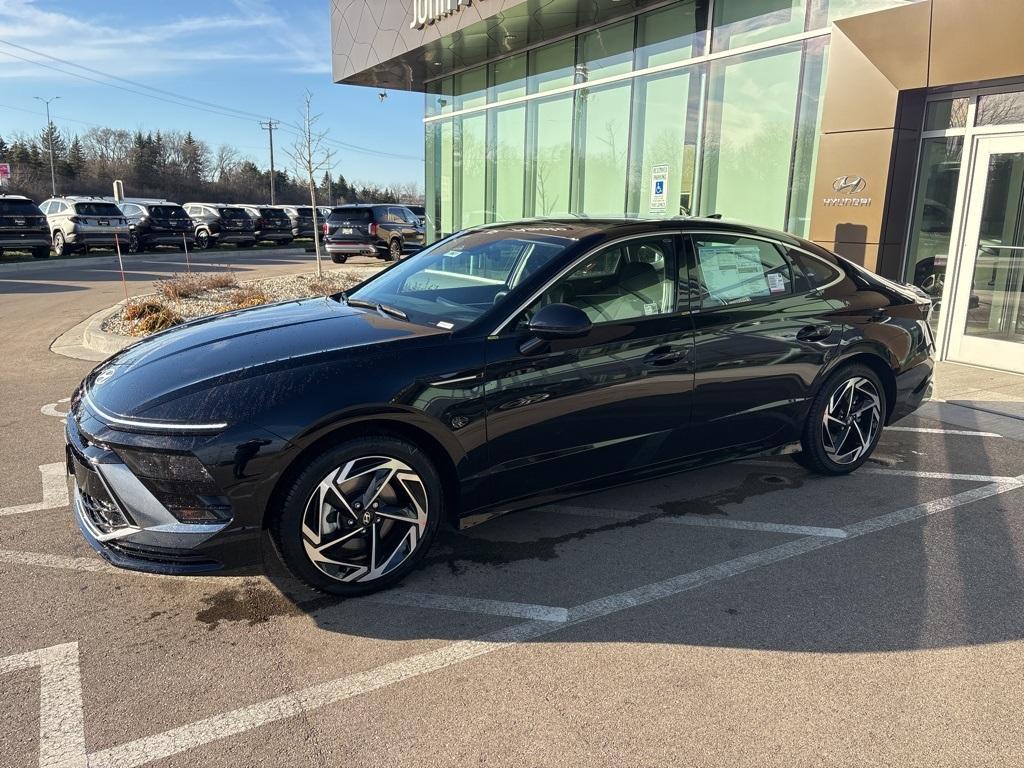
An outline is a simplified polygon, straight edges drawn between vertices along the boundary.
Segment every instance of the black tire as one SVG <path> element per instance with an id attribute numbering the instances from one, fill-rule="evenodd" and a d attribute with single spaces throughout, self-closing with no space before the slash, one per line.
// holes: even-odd
<path id="1" fill-rule="evenodd" d="M 880 438 L 887 411 L 885 390 L 875 372 L 867 366 L 856 364 L 842 366 L 829 377 L 814 398 L 810 407 L 801 440 L 801 452 L 792 456 L 797 463 L 816 473 L 833 476 L 849 474 L 862 465 L 872 454 Z M 837 442 L 825 429 L 826 415 L 833 397 L 852 386 L 856 388 L 850 399 L 851 408 L 864 409 L 862 414 L 844 426 L 842 418 L 830 417 L 830 423 L 838 424 L 837 433 L 850 437 L 837 440 L 841 444 L 829 451 L 827 443 Z M 869 385 L 856 385 L 857 381 L 866 381 Z M 854 397 L 858 397 L 861 405 L 855 405 Z M 872 404 L 871 394 L 878 399 Z M 867 429 L 874 422 L 875 428 Z"/>
<path id="2" fill-rule="evenodd" d="M 31 252 L 33 258 L 38 259 L 44 259 L 49 258 L 50 254 L 50 247 L 46 246 L 41 246 L 37 247 L 34 247 Z M 2 254 L 1 250 L 0 254 Z"/>
<path id="3" fill-rule="evenodd" d="M 293 238 L 289 238 L 284 240 L 280 241 L 280 247 L 287 247 L 291 245 L 293 241 Z"/>
<path id="4" fill-rule="evenodd" d="M 388 249 L 385 253 L 383 259 L 388 262 L 392 262 L 400 260 L 402 256 L 402 246 L 401 241 L 397 238 L 393 238 L 389 243 Z"/>
<path id="5" fill-rule="evenodd" d="M 137 233 L 133 232 L 129 234 L 128 247 L 128 252 L 132 254 L 138 254 L 144 250 L 140 239 Z"/>
<path id="6" fill-rule="evenodd" d="M 243 241 L 238 243 L 239 248 L 248 248 L 253 246 L 256 244 L 253 240 L 252 242 L 248 241 Z"/>
<path id="7" fill-rule="evenodd" d="M 347 257 L 343 255 L 332 255 L 331 258 L 333 262 L 339 264 L 343 264 L 347 261 Z"/>
<path id="8" fill-rule="evenodd" d="M 435 537 L 444 513 L 444 497 L 440 475 L 429 457 L 415 445 L 398 438 L 383 436 L 355 438 L 333 445 L 309 460 L 284 493 L 280 508 L 267 511 L 271 515 L 270 530 L 278 550 L 286 566 L 293 575 L 315 589 L 335 595 L 352 596 L 371 593 L 394 585 L 420 564 Z M 344 581 L 331 577 L 314 564 L 307 552 L 303 526 L 307 508 L 322 481 L 350 462 L 366 457 L 383 457 L 402 462 L 420 478 L 427 518 L 416 545 L 404 560 L 382 575 L 367 581 Z M 387 524 L 388 520 L 378 519 L 369 525 Z M 394 535 L 401 539 L 401 529 L 392 528 Z M 338 526 L 342 512 L 335 510 Z M 351 542 L 358 542 L 360 537 L 352 537 Z"/>
<path id="9" fill-rule="evenodd" d="M 211 247 L 212 243 L 209 231 L 205 229 L 198 229 L 195 235 L 194 246 L 196 250 L 205 250 Z"/>
<path id="10" fill-rule="evenodd" d="M 69 249 L 64 235 L 62 231 L 58 230 L 53 233 L 53 253 L 58 257 L 64 257 L 69 251 Z"/>

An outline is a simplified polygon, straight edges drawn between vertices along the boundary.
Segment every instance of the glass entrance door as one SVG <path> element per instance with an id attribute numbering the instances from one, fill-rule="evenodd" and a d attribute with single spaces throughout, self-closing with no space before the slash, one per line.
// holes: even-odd
<path id="1" fill-rule="evenodd" d="M 1024 135 L 978 137 L 967 202 L 966 219 L 951 309 L 948 357 L 954 360 L 1024 373 Z"/>

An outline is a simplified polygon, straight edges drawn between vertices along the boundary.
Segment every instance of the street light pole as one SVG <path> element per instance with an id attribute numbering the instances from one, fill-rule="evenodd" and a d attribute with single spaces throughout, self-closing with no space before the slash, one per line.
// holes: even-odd
<path id="1" fill-rule="evenodd" d="M 51 102 L 60 98 L 60 96 L 56 96 L 46 99 L 36 96 L 35 99 L 44 103 L 46 108 L 48 149 L 51 178 L 52 196 L 56 197 L 55 171 L 52 138 L 52 123 L 50 117 L 50 113 L 49 106 Z"/>

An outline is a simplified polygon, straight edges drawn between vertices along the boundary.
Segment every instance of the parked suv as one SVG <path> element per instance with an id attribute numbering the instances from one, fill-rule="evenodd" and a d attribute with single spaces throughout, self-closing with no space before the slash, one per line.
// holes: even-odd
<path id="1" fill-rule="evenodd" d="M 283 210 L 275 207 L 242 204 L 238 206 L 242 208 L 253 218 L 256 240 L 262 242 L 270 242 L 284 246 L 290 244 L 293 239 L 291 221 Z"/>
<path id="2" fill-rule="evenodd" d="M 425 245 L 425 229 L 417 216 L 405 206 L 383 204 L 344 205 L 334 209 L 323 226 L 324 240 L 327 252 L 335 263 L 344 263 L 349 255 L 365 255 L 378 256 L 387 261 L 397 261 L 404 254 L 420 250 Z"/>
<path id="3" fill-rule="evenodd" d="M 195 230 L 195 245 L 197 249 L 204 249 L 224 243 L 232 243 L 244 247 L 250 247 L 256 243 L 255 225 L 251 216 L 243 208 L 215 203 L 188 202 L 183 205 L 184 209 L 194 222 Z"/>
<path id="4" fill-rule="evenodd" d="M 47 219 L 54 253 L 59 256 L 76 251 L 87 251 L 92 247 L 114 247 L 116 242 L 127 249 L 129 238 L 128 221 L 115 203 L 93 196 L 64 196 L 47 199 L 40 207 Z"/>
<path id="5" fill-rule="evenodd" d="M 291 230 L 294 238 L 312 238 L 315 234 L 314 230 L 313 209 L 309 206 L 278 206 L 289 217 L 292 229 Z"/>
<path id="6" fill-rule="evenodd" d="M 194 223 L 181 205 L 165 200 L 122 200 L 119 206 L 128 220 L 129 228 L 128 250 L 132 253 L 137 253 L 156 246 L 164 245 L 175 246 L 183 250 L 194 245 Z"/>
<path id="7" fill-rule="evenodd" d="M 46 218 L 37 205 L 25 196 L 0 194 L 0 256 L 6 250 L 29 251 L 34 258 L 48 258 L 50 250 L 50 237 Z"/>

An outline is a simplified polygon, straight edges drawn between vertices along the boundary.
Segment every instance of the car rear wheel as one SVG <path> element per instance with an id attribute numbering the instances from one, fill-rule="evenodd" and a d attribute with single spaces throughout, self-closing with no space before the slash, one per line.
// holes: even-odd
<path id="1" fill-rule="evenodd" d="M 339 264 L 343 264 L 347 261 L 347 257 L 343 255 L 338 255 L 336 254 L 331 256 L 332 262 Z"/>
<path id="2" fill-rule="evenodd" d="M 205 250 L 209 248 L 211 244 L 211 240 L 209 230 L 201 229 L 196 232 L 195 239 L 195 248 L 198 250 Z"/>
<path id="3" fill-rule="evenodd" d="M 61 257 L 67 254 L 68 249 L 64 235 L 59 229 L 53 236 L 53 251 L 56 256 Z"/>
<path id="4" fill-rule="evenodd" d="M 431 460 L 415 446 L 397 438 L 383 436 L 351 439 L 328 449 L 310 461 L 291 484 L 270 528 L 286 566 L 294 575 L 318 590 L 339 595 L 368 594 L 395 584 L 421 562 L 435 535 L 443 512 L 443 495 L 440 477 Z"/>
<path id="5" fill-rule="evenodd" d="M 40 246 L 32 249 L 32 254 L 33 258 L 40 259 L 44 259 L 49 257 L 50 253 L 50 248 L 47 246 Z M 2 254 L 1 250 L 0 254 Z"/>
<path id="6" fill-rule="evenodd" d="M 402 256 L 402 245 L 399 239 L 395 238 L 390 241 L 388 250 L 385 256 L 385 260 L 391 262 L 400 260 Z"/>
<path id="7" fill-rule="evenodd" d="M 884 389 L 874 371 L 864 365 L 849 365 L 838 370 L 829 378 L 813 400 L 802 438 L 802 452 L 793 456 L 800 464 L 817 473 L 829 475 L 849 474 L 863 464 L 871 455 L 879 441 L 887 410 Z"/>
<path id="8" fill-rule="evenodd" d="M 136 254 L 141 252 L 142 250 L 141 242 L 137 233 L 133 232 L 129 234 L 128 249 L 129 253 Z"/>

